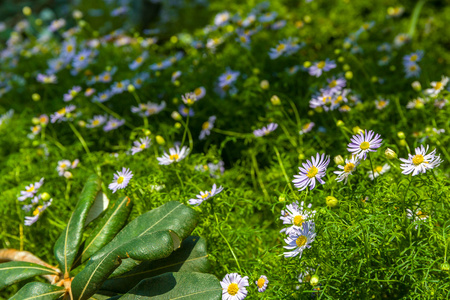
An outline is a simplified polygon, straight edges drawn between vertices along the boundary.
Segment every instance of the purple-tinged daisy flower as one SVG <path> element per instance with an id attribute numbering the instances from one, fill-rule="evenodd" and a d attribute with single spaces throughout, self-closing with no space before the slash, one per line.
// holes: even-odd
<path id="1" fill-rule="evenodd" d="M 408 159 L 399 158 L 403 163 L 399 166 L 403 170 L 402 174 L 408 175 L 408 174 L 412 173 L 412 177 L 421 173 L 426 173 L 427 170 L 430 170 L 440 165 L 442 162 L 439 155 L 436 155 L 436 149 L 427 154 L 429 146 L 425 148 L 422 144 L 420 147 L 415 148 L 415 155 L 408 154 Z"/>
<path id="2" fill-rule="evenodd" d="M 94 94 L 96 90 L 93 88 L 87 88 L 85 91 L 84 95 L 87 97 L 89 97 Z"/>
<path id="3" fill-rule="evenodd" d="M 348 159 L 345 160 L 345 165 L 338 165 L 338 168 L 342 170 L 343 171 L 334 171 L 334 173 L 339 176 L 335 179 L 339 182 L 344 181 L 344 184 L 346 184 L 348 180 L 349 175 L 352 175 L 352 172 L 355 171 L 356 167 L 360 162 L 359 156 L 353 155 L 350 160 Z"/>
<path id="4" fill-rule="evenodd" d="M 158 160 L 160 165 L 167 165 L 171 164 L 175 162 L 178 162 L 185 158 L 189 153 L 190 149 L 186 146 L 184 146 L 180 149 L 178 145 L 174 148 L 170 148 L 169 150 L 169 154 L 165 152 L 162 157 L 158 157 L 157 160 Z"/>
<path id="5" fill-rule="evenodd" d="M 360 132 L 360 134 L 354 135 L 352 136 L 351 141 L 348 145 L 348 151 L 352 153 L 353 155 L 357 155 L 360 159 L 366 159 L 368 152 L 375 152 L 381 145 L 382 140 L 380 135 L 374 133 L 371 129 L 368 133 L 366 129 L 365 132 Z"/>
<path id="6" fill-rule="evenodd" d="M 187 106 L 181 104 L 178 109 L 180 114 L 184 117 L 189 116 L 187 115 L 191 116 L 194 116 L 195 113 L 193 109 L 189 107 L 185 107 Z"/>
<path id="7" fill-rule="evenodd" d="M 203 87 L 200 87 L 196 88 L 193 92 L 195 95 L 197 99 L 198 100 L 202 99 L 206 94 L 206 89 Z"/>
<path id="8" fill-rule="evenodd" d="M 229 68 L 226 72 L 219 77 L 219 87 L 223 89 L 226 87 L 228 87 L 237 80 L 237 79 L 240 74 L 240 72 L 238 71 L 234 71 L 230 69 Z"/>
<path id="9" fill-rule="evenodd" d="M 134 146 L 131 149 L 131 154 L 133 155 L 146 149 L 150 147 L 151 139 L 148 137 L 144 137 L 146 138 L 140 138 L 140 140 L 139 141 L 135 141 L 133 142 Z"/>
<path id="10" fill-rule="evenodd" d="M 200 194 L 196 195 L 197 198 L 194 198 L 189 200 L 189 204 L 194 206 L 198 206 L 204 201 L 211 198 L 220 193 L 223 189 L 223 188 L 221 185 L 218 189 L 216 185 L 217 184 L 213 184 L 212 189 L 209 191 L 201 191 Z"/>
<path id="11" fill-rule="evenodd" d="M 253 131 L 254 136 L 257 137 L 261 137 L 267 135 L 277 129 L 278 125 L 277 123 L 269 123 L 268 125 L 260 129 L 257 129 Z"/>
<path id="12" fill-rule="evenodd" d="M 404 65 L 404 70 L 406 74 L 405 78 L 419 77 L 420 75 L 421 69 L 419 65 L 415 63 L 409 63 Z"/>
<path id="13" fill-rule="evenodd" d="M 224 278 L 220 283 L 222 287 L 222 300 L 242 300 L 246 298 L 248 291 L 247 293 L 246 287 L 249 286 L 248 277 L 242 277 L 237 273 L 230 273 L 232 274 L 227 274 Z"/>
<path id="14" fill-rule="evenodd" d="M 107 121 L 107 117 L 102 115 L 94 115 L 93 118 L 88 121 L 89 123 L 85 126 L 88 128 L 93 128 L 98 127 L 105 123 Z"/>
<path id="15" fill-rule="evenodd" d="M 50 116 L 51 122 L 52 123 L 64 121 L 68 120 L 70 113 L 76 109 L 76 106 L 74 105 L 71 105 L 64 107 L 56 112 Z"/>
<path id="16" fill-rule="evenodd" d="M 214 126 L 215 120 L 216 120 L 216 116 L 213 116 L 209 117 L 208 121 L 204 122 L 202 125 L 202 129 L 200 133 L 199 138 L 201 140 L 205 139 L 206 136 L 210 135 L 211 131 L 211 130 Z"/>
<path id="17" fill-rule="evenodd" d="M 174 83 L 182 74 L 182 72 L 178 70 L 174 72 L 173 71 L 171 78 L 171 82 Z"/>
<path id="18" fill-rule="evenodd" d="M 149 55 L 147 51 L 144 51 L 141 55 L 134 60 L 129 66 L 130 70 L 135 70 L 141 66 L 143 62 L 147 59 Z"/>
<path id="19" fill-rule="evenodd" d="M 114 193 L 119 189 L 123 189 L 126 187 L 133 176 L 132 171 L 127 168 L 123 167 L 121 171 L 117 171 L 117 172 L 114 176 L 113 182 L 109 184 L 108 188 Z"/>
<path id="20" fill-rule="evenodd" d="M 424 51 L 423 50 L 419 50 L 403 57 L 403 60 L 404 64 L 409 64 L 413 63 L 414 64 L 420 62 L 423 57 L 424 53 Z"/>
<path id="21" fill-rule="evenodd" d="M 226 24 L 227 24 L 228 20 L 230 19 L 230 15 L 228 11 L 224 11 L 224 12 L 219 13 L 215 16 L 214 21 L 214 25 L 218 27 L 220 27 Z"/>
<path id="22" fill-rule="evenodd" d="M 48 75 L 39 73 L 37 76 L 36 80 L 39 82 L 46 84 L 53 84 L 57 83 L 57 78 L 54 74 Z"/>
<path id="23" fill-rule="evenodd" d="M 182 100 L 184 104 L 189 105 L 189 106 L 194 104 L 197 100 L 196 94 L 192 92 L 190 92 L 183 95 L 182 96 Z"/>
<path id="24" fill-rule="evenodd" d="M 56 169 L 58 172 L 59 176 L 64 176 L 65 172 L 69 169 L 73 169 L 77 167 L 79 162 L 79 159 L 75 159 L 72 163 L 68 160 L 64 160 L 58 161 L 58 165 Z"/>
<path id="25" fill-rule="evenodd" d="M 294 233 L 286 238 L 285 241 L 287 245 L 283 247 L 291 252 L 284 252 L 284 256 L 287 258 L 290 257 L 294 257 L 298 255 L 300 259 L 301 258 L 303 251 L 308 248 L 311 248 L 311 244 L 314 240 L 316 235 L 315 230 L 315 226 L 314 222 L 310 221 L 303 224 L 302 229 L 298 230 Z"/>
<path id="26" fill-rule="evenodd" d="M 44 202 L 44 204 L 37 207 L 33 212 L 33 216 L 25 216 L 25 220 L 24 225 L 26 226 L 30 226 L 36 222 L 40 217 L 45 210 L 51 205 L 52 201 L 52 199 L 51 198 L 48 202 Z"/>
<path id="27" fill-rule="evenodd" d="M 81 87 L 79 86 L 75 86 L 67 92 L 67 93 L 63 95 L 63 100 L 66 102 L 73 100 L 74 97 L 81 91 Z"/>
<path id="28" fill-rule="evenodd" d="M 49 27 L 49 30 L 52 32 L 54 32 L 60 29 L 66 25 L 66 20 L 61 18 L 60 19 L 54 20 L 51 23 Z"/>
<path id="29" fill-rule="evenodd" d="M 441 81 L 433 82 L 431 82 L 431 84 L 432 88 L 427 89 L 423 92 L 425 92 L 425 94 L 435 97 L 443 90 L 449 81 L 449 78 L 445 76 L 442 76 Z"/>
<path id="30" fill-rule="evenodd" d="M 295 187 L 299 189 L 299 191 L 306 189 L 309 185 L 310 190 L 314 189 L 316 184 L 316 179 L 319 183 L 323 184 L 326 182 L 321 179 L 326 175 L 326 169 L 330 161 L 330 157 L 323 154 L 321 156 L 317 152 L 316 157 L 312 156 L 311 159 L 302 164 L 302 167 L 299 167 L 299 175 L 294 175 L 295 179 L 291 182 L 293 182 Z"/>
<path id="31" fill-rule="evenodd" d="M 375 100 L 375 105 L 378 110 L 382 110 L 383 109 L 389 104 L 389 100 L 383 99 L 378 99 L 380 100 Z"/>
<path id="32" fill-rule="evenodd" d="M 375 180 L 374 179 L 390 170 L 390 168 L 389 164 L 384 164 L 383 166 L 379 165 L 374 168 L 372 173 L 372 171 L 370 171 L 369 170 L 368 175 L 371 180 Z"/>
<path id="33" fill-rule="evenodd" d="M 104 131 L 107 132 L 116 129 L 121 126 L 125 124 L 125 120 L 123 119 L 119 120 L 114 118 L 115 117 L 110 117 L 110 118 L 106 124 L 103 128 Z"/>
<path id="34" fill-rule="evenodd" d="M 111 91 L 107 90 L 103 92 L 101 92 L 99 93 L 92 98 L 92 102 L 98 102 L 102 103 L 105 102 L 113 96 L 113 93 Z"/>
<path id="35" fill-rule="evenodd" d="M 39 188 L 43 185 L 44 181 L 44 178 L 41 178 L 40 181 L 36 182 L 25 187 L 25 191 L 21 191 L 20 194 L 20 196 L 18 198 L 19 201 L 23 201 L 28 198 L 34 198 Z"/>
<path id="36" fill-rule="evenodd" d="M 309 122 L 302 126 L 302 130 L 300 130 L 299 134 L 302 135 L 306 133 L 310 132 L 315 125 L 315 123 L 313 122 Z"/>
<path id="37" fill-rule="evenodd" d="M 327 79 L 328 84 L 327 87 L 328 91 L 332 94 L 334 94 L 340 92 L 346 85 L 346 80 L 343 78 L 337 78 L 337 79 L 334 77 Z"/>
<path id="38" fill-rule="evenodd" d="M 116 82 L 112 85 L 111 90 L 112 93 L 115 94 L 119 94 L 125 91 L 125 90 L 129 84 L 130 83 L 129 80 L 125 80 L 117 82 Z"/>
<path id="39" fill-rule="evenodd" d="M 331 70 L 332 69 L 336 68 L 336 64 L 333 60 L 329 60 L 328 57 L 325 61 L 321 61 L 314 63 L 314 65 L 309 68 L 308 71 L 311 76 L 319 77 L 321 76 L 323 72 L 327 72 Z"/>
<path id="40" fill-rule="evenodd" d="M 287 228 L 283 228 L 280 232 L 284 232 L 288 235 L 294 234 L 297 231 L 302 228 L 303 224 L 306 222 L 313 220 L 314 216 L 316 212 L 315 210 L 311 210 L 312 204 L 308 204 L 305 208 L 305 203 L 302 201 L 299 206 L 297 201 L 286 206 L 286 210 L 282 210 L 280 218 L 283 222 L 283 224 L 287 224 L 292 225 Z"/>
<path id="41" fill-rule="evenodd" d="M 260 278 L 254 283 L 256 284 L 258 288 L 258 292 L 263 292 L 265 291 L 267 287 L 269 282 L 267 277 L 265 275 L 261 275 Z"/>

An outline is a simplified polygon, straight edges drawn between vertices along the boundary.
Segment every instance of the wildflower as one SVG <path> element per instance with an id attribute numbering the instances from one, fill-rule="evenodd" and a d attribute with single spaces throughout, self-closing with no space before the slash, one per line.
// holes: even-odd
<path id="1" fill-rule="evenodd" d="M 292 251 L 283 253 L 285 257 L 294 257 L 298 255 L 300 259 L 301 258 L 303 251 L 308 248 L 312 248 L 310 244 L 314 241 L 316 235 L 315 230 L 315 225 L 313 221 L 303 223 L 302 229 L 297 231 L 293 234 L 289 236 L 284 241 L 288 244 L 284 248 Z"/>
<path id="2" fill-rule="evenodd" d="M 418 208 L 414 211 L 410 209 L 406 209 L 407 215 L 407 217 L 413 220 L 414 221 L 424 221 L 430 217 L 419 208 Z M 417 229 L 417 226 L 416 227 Z"/>
<path id="3" fill-rule="evenodd" d="M 313 122 L 309 122 L 302 126 L 302 130 L 300 130 L 299 134 L 302 135 L 306 133 L 310 132 L 315 125 L 315 123 Z"/>
<path id="4" fill-rule="evenodd" d="M 319 183 L 323 184 L 326 182 L 320 179 L 326 175 L 326 169 L 330 161 L 330 157 L 323 154 L 321 156 L 317 152 L 316 157 L 312 156 L 311 159 L 302 164 L 303 167 L 299 167 L 299 175 L 294 175 L 295 180 L 294 178 L 293 182 L 295 187 L 299 189 L 299 191 L 303 190 L 309 186 L 311 191 L 316 186 L 316 179 Z"/>
<path id="5" fill-rule="evenodd" d="M 92 102 L 98 102 L 102 103 L 108 100 L 114 94 L 110 91 L 104 91 L 99 93 L 92 98 Z"/>
<path id="6" fill-rule="evenodd" d="M 142 64 L 148 57 L 149 56 L 147 51 L 144 51 L 143 53 L 130 64 L 129 65 L 130 70 L 135 70 L 141 66 Z"/>
<path id="7" fill-rule="evenodd" d="M 151 139 L 147 137 L 143 138 L 142 138 L 138 141 L 134 141 L 134 145 L 131 149 L 132 155 L 133 155 L 144 150 L 145 149 L 149 148 L 150 146 Z"/>
<path id="8" fill-rule="evenodd" d="M 368 172 L 368 175 L 371 180 L 375 180 L 373 179 L 385 173 L 390 170 L 390 168 L 389 164 L 385 164 L 382 166 L 376 166 L 373 170 L 373 172 L 371 171 Z"/>
<path id="9" fill-rule="evenodd" d="M 406 108 L 411 109 L 422 109 L 424 106 L 425 102 L 422 98 L 418 97 L 418 98 L 412 100 L 407 103 Z"/>
<path id="10" fill-rule="evenodd" d="M 425 90 L 425 94 L 429 95 L 433 97 L 437 96 L 445 87 L 449 81 L 449 78 L 445 76 L 442 76 L 441 81 L 433 82 L 431 82 L 431 86 L 433 87 Z"/>
<path id="11" fill-rule="evenodd" d="M 420 83 L 419 81 L 415 81 L 411 83 L 411 85 L 414 90 L 418 92 L 421 91 L 421 87 L 422 88 Z"/>
<path id="12" fill-rule="evenodd" d="M 394 39 L 394 46 L 397 48 L 399 48 L 411 40 L 411 37 L 407 34 L 403 33 L 399 33 Z"/>
<path id="13" fill-rule="evenodd" d="M 306 271 L 301 272 L 298 277 L 298 281 L 301 283 L 308 282 L 310 282 L 312 275 L 316 270 L 312 268 L 308 267 L 304 270 Z"/>
<path id="14" fill-rule="evenodd" d="M 349 175 L 352 175 L 352 173 L 360 162 L 360 161 L 358 157 L 359 156 L 353 155 L 350 160 L 348 159 L 345 160 L 345 164 L 344 166 L 340 165 L 337 167 L 343 171 L 335 171 L 333 172 L 339 176 L 335 179 L 339 182 L 344 181 L 344 184 L 346 184 L 348 180 Z"/>
<path id="15" fill-rule="evenodd" d="M 340 92 L 346 85 L 346 81 L 345 79 L 341 77 L 336 79 L 334 77 L 332 78 L 327 79 L 328 84 L 327 88 L 328 88 L 329 93 L 334 94 Z"/>
<path id="16" fill-rule="evenodd" d="M 442 161 L 439 155 L 436 155 L 436 149 L 427 154 L 429 146 L 425 148 L 422 144 L 420 147 L 415 148 L 415 155 L 408 154 L 408 159 L 399 158 L 404 163 L 399 166 L 404 171 L 401 173 L 406 175 L 412 173 L 412 177 L 421 173 L 426 173 L 427 170 L 430 170 L 440 165 Z"/>
<path id="17" fill-rule="evenodd" d="M 171 82 L 174 83 L 182 74 L 182 72 L 178 70 L 178 71 L 173 72 L 171 78 Z"/>
<path id="18" fill-rule="evenodd" d="M 51 198 L 48 202 L 44 202 L 44 204 L 37 207 L 33 212 L 33 216 L 25 216 L 25 220 L 24 225 L 26 226 L 30 226 L 36 222 L 40 217 L 45 210 L 51 205 L 52 201 L 52 199 Z"/>
<path id="19" fill-rule="evenodd" d="M 117 172 L 114 176 L 113 182 L 109 184 L 108 188 L 114 193 L 119 189 L 123 189 L 126 187 L 133 176 L 132 171 L 127 168 L 123 167 L 121 171 L 117 171 Z"/>
<path id="20" fill-rule="evenodd" d="M 163 110 L 166 106 L 166 102 L 162 100 L 161 104 L 154 103 L 150 102 L 145 103 L 147 104 L 140 104 L 139 107 L 131 107 L 131 111 L 134 113 L 138 113 L 138 115 L 142 117 L 146 117 L 157 114 Z"/>
<path id="21" fill-rule="evenodd" d="M 273 21 L 277 16 L 278 15 L 277 12 L 268 12 L 263 15 L 261 15 L 258 19 L 259 22 L 264 23 L 268 23 Z"/>
<path id="22" fill-rule="evenodd" d="M 214 126 L 215 120 L 216 120 L 216 116 L 213 116 L 209 117 L 208 121 L 204 122 L 202 125 L 202 129 L 200 133 L 199 138 L 201 140 L 205 139 L 206 136 L 210 135 L 211 131 L 211 130 Z"/>
<path id="23" fill-rule="evenodd" d="M 110 117 L 110 118 L 106 124 L 103 128 L 104 131 L 107 132 L 115 129 L 125 124 L 125 120 L 123 119 L 119 120 L 112 117 Z"/>
<path id="24" fill-rule="evenodd" d="M 70 101 L 81 91 L 81 87 L 79 86 L 74 86 L 73 88 L 69 90 L 65 95 L 64 93 L 63 100 L 66 102 Z"/>
<path id="25" fill-rule="evenodd" d="M 29 137 L 33 138 L 41 131 L 42 127 L 39 125 L 34 125 L 36 126 L 32 126 L 31 129 L 31 136 Z"/>
<path id="26" fill-rule="evenodd" d="M 196 88 L 193 92 L 195 95 L 197 99 L 198 100 L 202 99 L 206 94 L 206 89 L 203 87 L 200 87 Z"/>
<path id="27" fill-rule="evenodd" d="M 360 159 L 366 159 L 367 153 L 370 152 L 375 152 L 381 145 L 382 140 L 379 134 L 375 134 L 371 129 L 368 133 L 366 129 L 365 132 L 361 132 L 358 134 L 352 136 L 351 141 L 348 145 L 348 151 L 352 153 L 353 155 L 357 155 Z"/>
<path id="28" fill-rule="evenodd" d="M 193 105 L 197 100 L 196 94 L 191 92 L 182 95 L 182 101 L 187 105 Z"/>
<path id="29" fill-rule="evenodd" d="M 111 89 L 111 93 L 115 94 L 119 94 L 123 92 L 124 92 L 127 87 L 129 83 L 129 80 L 122 80 L 124 81 L 115 82 L 112 87 Z"/>
<path id="30" fill-rule="evenodd" d="M 345 162 L 342 156 L 340 155 L 338 155 L 334 157 L 334 161 L 336 165 L 343 165 Z"/>
<path id="31" fill-rule="evenodd" d="M 188 116 L 188 115 L 190 116 L 194 116 L 194 110 L 192 108 L 184 106 L 185 105 L 180 105 L 179 108 L 179 113 L 184 117 Z"/>
<path id="32" fill-rule="evenodd" d="M 219 87 L 223 89 L 226 87 L 228 87 L 237 80 L 237 78 L 240 74 L 240 72 L 239 71 L 235 71 L 228 69 L 226 72 L 219 77 Z"/>
<path id="33" fill-rule="evenodd" d="M 375 105 L 378 110 L 382 110 L 383 109 L 389 104 L 389 100 L 381 99 L 377 99 L 379 100 L 375 100 Z"/>
<path id="34" fill-rule="evenodd" d="M 311 76 L 321 77 L 322 72 L 326 72 L 331 70 L 332 69 L 336 68 L 336 65 L 334 61 L 327 58 L 325 61 L 321 61 L 314 63 L 314 65 L 310 67 L 309 67 L 308 71 Z"/>
<path id="35" fill-rule="evenodd" d="M 264 292 L 266 289 L 269 282 L 267 277 L 265 275 L 261 275 L 260 277 L 255 283 L 258 287 L 258 292 Z"/>
<path id="36" fill-rule="evenodd" d="M 90 59 L 94 54 L 94 52 L 92 50 L 88 49 L 83 49 L 79 51 L 79 52 L 74 58 L 72 64 L 73 67 L 78 70 L 84 69 L 90 63 Z"/>
<path id="37" fill-rule="evenodd" d="M 389 148 L 388 147 L 385 151 L 385 155 L 387 159 L 393 159 L 397 157 L 397 155 L 395 151 Z"/>
<path id="38" fill-rule="evenodd" d="M 280 41 L 280 42 L 275 48 L 271 48 L 269 52 L 269 55 L 272 60 L 277 58 L 284 54 L 287 48 L 287 44 L 285 40 L 284 41 Z"/>
<path id="39" fill-rule="evenodd" d="M 40 181 L 36 182 L 25 187 L 25 191 L 21 191 L 20 194 L 20 196 L 18 198 L 19 201 L 23 201 L 28 198 L 33 198 L 36 194 L 39 188 L 43 185 L 44 181 L 44 178 L 41 178 Z"/>
<path id="40" fill-rule="evenodd" d="M 39 73 L 37 76 L 36 80 L 39 82 L 46 84 L 52 84 L 57 83 L 57 79 L 55 75 L 54 74 L 48 75 L 43 74 Z"/>
<path id="41" fill-rule="evenodd" d="M 242 277 L 237 273 L 230 273 L 232 274 L 227 274 L 224 278 L 220 283 L 222 287 L 222 299 L 227 300 L 242 300 L 246 297 L 248 292 L 245 287 L 249 285 L 247 276 Z"/>
<path id="42" fill-rule="evenodd" d="M 93 118 L 88 121 L 90 123 L 85 126 L 88 128 L 93 128 L 98 127 L 105 123 L 107 119 L 107 117 L 102 115 L 94 115 Z"/>
<path id="43" fill-rule="evenodd" d="M 389 64 L 391 57 L 389 55 L 385 55 L 378 61 L 378 65 L 381 66 L 385 66 Z"/>
<path id="44" fill-rule="evenodd" d="M 305 207 L 303 200 L 299 205 L 297 201 L 286 206 L 286 210 L 282 210 L 280 218 L 283 222 L 283 224 L 288 224 L 292 227 L 284 228 L 279 232 L 284 232 L 288 235 L 294 234 L 296 231 L 300 230 L 305 222 L 312 220 L 316 211 L 315 210 L 311 210 L 312 204 L 309 204 Z"/>
<path id="45" fill-rule="evenodd" d="M 160 165 L 167 165 L 171 164 L 175 162 L 178 162 L 185 158 L 189 153 L 190 149 L 186 146 L 184 146 L 180 149 L 178 145 L 174 148 L 170 148 L 169 150 L 169 154 L 168 155 L 166 151 L 162 157 L 158 157 L 157 160 L 158 160 Z"/>
<path id="46" fill-rule="evenodd" d="M 424 52 L 425 51 L 419 50 L 403 57 L 404 64 L 418 63 L 423 58 Z"/>
<path id="47" fill-rule="evenodd" d="M 260 129 L 257 129 L 253 131 L 254 136 L 257 137 L 261 137 L 267 135 L 277 129 L 278 125 L 277 123 L 269 123 L 268 125 Z"/>
<path id="48" fill-rule="evenodd" d="M 70 118 L 71 114 L 71 112 L 75 110 L 77 106 L 73 105 L 69 105 L 69 106 L 64 107 L 56 112 L 50 116 L 51 122 L 52 123 L 64 121 L 66 121 Z"/>
<path id="49" fill-rule="evenodd" d="M 406 75 L 405 77 L 408 78 L 415 77 L 419 77 L 421 69 L 420 68 L 418 64 L 414 63 L 411 63 L 404 65 L 404 68 Z"/>
<path id="50" fill-rule="evenodd" d="M 58 30 L 66 25 L 66 23 L 65 19 L 59 18 L 61 19 L 53 20 L 51 23 L 49 27 L 49 30 L 52 32 L 54 32 Z"/>
<path id="51" fill-rule="evenodd" d="M 198 206 L 199 205 L 204 201 L 211 198 L 220 193 L 223 189 L 223 188 L 221 185 L 218 189 L 216 185 L 217 184 L 213 184 L 212 189 L 209 191 L 201 191 L 197 196 L 196 195 L 197 199 L 190 199 L 189 202 L 190 205 Z"/>
<path id="52" fill-rule="evenodd" d="M 220 13 L 219 13 L 215 16 L 214 21 L 215 26 L 220 27 L 226 24 L 230 18 L 230 16 L 229 12 L 225 11 Z"/>

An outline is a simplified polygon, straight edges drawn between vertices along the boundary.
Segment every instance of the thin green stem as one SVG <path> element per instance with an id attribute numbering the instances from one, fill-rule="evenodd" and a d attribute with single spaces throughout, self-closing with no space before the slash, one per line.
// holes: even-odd
<path id="1" fill-rule="evenodd" d="M 370 153 L 368 153 L 368 155 L 372 171 L 374 183 L 376 184 L 375 170 L 374 169 Z"/>
<path id="2" fill-rule="evenodd" d="M 70 126 L 72 130 L 78 138 L 87 154 L 91 154 L 90 153 L 89 149 L 84 139 L 77 129 L 75 127 L 71 122 L 69 122 L 69 126 Z"/>
<path id="3" fill-rule="evenodd" d="M 274 149 L 277 156 L 278 161 L 284 175 L 286 181 L 291 191 L 295 196 L 297 199 L 297 192 L 296 194 L 292 186 L 288 176 L 286 172 L 280 155 L 278 150 L 276 146 L 274 146 Z"/>
<path id="4" fill-rule="evenodd" d="M 403 208 L 404 222 L 406 226 L 406 198 L 410 187 L 413 180 L 413 176 L 411 175 L 409 183 L 405 191 L 402 203 Z"/>
<path id="5" fill-rule="evenodd" d="M 95 103 L 102 109 L 106 112 L 111 115 L 115 118 L 120 120 L 123 119 L 120 115 L 116 113 L 103 104 L 103 103 L 96 101 Z M 136 127 L 132 125 L 126 120 L 125 121 L 125 125 L 131 129 L 133 129 Z"/>
<path id="6" fill-rule="evenodd" d="M 175 171 L 178 178 L 180 182 L 182 188 L 184 191 L 184 185 L 179 173 L 178 168 L 178 166 L 176 166 Z"/>
<path id="7" fill-rule="evenodd" d="M 185 145 L 184 144 L 184 143 L 188 129 L 189 123 L 189 115 L 188 113 L 186 120 L 186 122 L 184 122 L 181 120 L 185 128 L 184 129 L 183 138 L 182 136 L 181 146 Z"/>
<path id="8" fill-rule="evenodd" d="M 233 250 L 233 249 L 228 241 L 220 229 L 220 227 L 218 219 L 216 214 L 214 214 L 217 224 L 217 229 L 219 233 L 224 240 L 228 246 L 233 257 L 239 269 L 239 272 L 242 273 L 242 269 L 241 268 L 238 260 Z"/>
<path id="9" fill-rule="evenodd" d="M 226 135 L 231 136 L 237 137 L 240 138 L 248 138 L 249 136 L 248 134 L 238 133 L 230 131 L 222 130 L 217 128 L 213 128 L 212 131 Z"/>

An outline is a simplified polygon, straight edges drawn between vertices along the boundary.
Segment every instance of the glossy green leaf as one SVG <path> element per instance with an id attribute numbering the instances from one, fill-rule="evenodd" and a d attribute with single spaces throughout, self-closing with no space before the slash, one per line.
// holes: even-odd
<path id="1" fill-rule="evenodd" d="M 100 221 L 93 230 L 85 242 L 80 255 L 77 260 L 86 261 L 89 257 L 111 241 L 124 225 L 127 220 L 132 207 L 132 204 L 129 197 L 122 197 L 112 204 Z"/>
<path id="2" fill-rule="evenodd" d="M 101 181 L 96 175 L 92 175 L 88 179 L 80 195 L 79 200 L 70 218 L 66 227 L 55 244 L 54 249 L 54 253 L 57 260 L 64 275 L 67 276 L 76 256 L 82 240 L 82 234 L 85 221 L 88 213 L 98 193 L 101 189 Z"/>
<path id="3" fill-rule="evenodd" d="M 54 270 L 35 263 L 26 262 L 12 261 L 13 262 L 1 263 L 0 266 L 0 290 L 6 287 L 15 283 L 35 276 L 44 275 L 56 275 L 59 273 Z"/>
<path id="4" fill-rule="evenodd" d="M 222 289 L 218 280 L 215 276 L 210 274 L 184 272 L 182 273 L 166 273 L 162 275 L 142 280 L 139 284 L 119 299 L 124 300 L 133 300 L 137 299 L 144 300 L 150 299 L 155 300 L 167 300 L 171 299 L 188 300 L 197 300 L 201 299 L 210 300 L 221 299 L 222 295 Z"/>
<path id="5" fill-rule="evenodd" d="M 135 219 L 122 229 L 112 241 L 92 256 L 94 260 L 110 252 L 121 245 L 136 237 L 153 232 L 164 230 L 172 230 L 183 240 L 190 234 L 195 227 L 198 221 L 198 214 L 192 209 L 176 201 L 172 201 L 141 215 Z"/>
<path id="6" fill-rule="evenodd" d="M 87 216 L 85 220 L 84 226 L 85 226 L 94 220 L 98 217 L 107 209 L 109 204 L 109 200 L 106 194 L 102 192 L 98 192 L 96 196 L 95 200 L 89 211 Z"/>
<path id="7" fill-rule="evenodd" d="M 105 290 L 120 293 L 125 293 L 131 289 L 141 281 L 141 280 L 163 274 L 167 272 L 206 272 L 210 269 L 210 264 L 207 258 L 206 241 L 201 238 L 192 236 L 184 240 L 181 246 L 181 248 L 175 251 L 167 258 L 149 262 L 143 262 L 129 272 L 108 280 L 102 285 L 102 290 Z"/>
<path id="8" fill-rule="evenodd" d="M 46 283 L 38 282 L 31 282 L 22 287 L 16 294 L 8 300 L 50 300 L 57 299 L 65 293 L 65 289 L 62 287 L 60 287 Z"/>
<path id="9" fill-rule="evenodd" d="M 179 243 L 179 238 L 174 232 L 164 231 L 159 231 L 136 237 L 130 241 L 115 248 L 105 255 L 97 259 L 91 259 L 86 267 L 78 274 L 74 278 L 72 282 L 72 292 L 75 299 L 87 299 L 98 291 L 104 282 L 114 270 L 120 265 L 122 259 L 130 258 L 142 261 L 147 261 L 159 259 L 169 256 L 174 251 L 174 245 Z"/>

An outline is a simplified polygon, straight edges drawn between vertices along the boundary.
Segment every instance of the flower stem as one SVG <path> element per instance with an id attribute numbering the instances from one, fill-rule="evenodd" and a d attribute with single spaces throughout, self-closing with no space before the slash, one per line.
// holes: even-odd
<path id="1" fill-rule="evenodd" d="M 220 227 L 217 216 L 218 215 L 214 214 L 217 224 L 217 229 L 219 233 L 224 240 L 228 246 L 233 257 L 239 269 L 240 273 L 242 273 L 242 271 L 240 265 L 236 256 L 233 250 L 233 249 L 223 234 L 220 229 Z"/>
<path id="2" fill-rule="evenodd" d="M 375 171 L 374 169 L 370 153 L 368 153 L 368 155 L 370 163 L 372 170 L 373 178 L 375 185 L 376 183 Z"/>
<path id="3" fill-rule="evenodd" d="M 78 138 L 87 154 L 91 154 L 90 153 L 89 149 L 84 139 L 77 129 L 75 127 L 70 121 L 69 124 L 69 125 L 74 133 Z"/>

